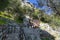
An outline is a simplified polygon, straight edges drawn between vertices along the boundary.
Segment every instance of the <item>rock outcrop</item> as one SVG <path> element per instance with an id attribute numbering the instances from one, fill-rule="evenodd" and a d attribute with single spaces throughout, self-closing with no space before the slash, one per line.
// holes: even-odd
<path id="1" fill-rule="evenodd" d="M 55 37 L 55 40 L 60 40 L 60 32 L 59 32 L 55 30 L 54 31 L 52 27 L 51 29 L 51 26 L 49 24 L 45 23 L 40 23 L 40 29 L 47 31 L 49 33 Z"/>

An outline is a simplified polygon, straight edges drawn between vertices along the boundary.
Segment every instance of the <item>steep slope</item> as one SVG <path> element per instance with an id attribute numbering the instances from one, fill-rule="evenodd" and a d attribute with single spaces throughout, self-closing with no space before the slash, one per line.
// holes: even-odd
<path id="1" fill-rule="evenodd" d="M 5 11 L 2 11 L 0 12 L 1 14 L 0 14 L 1 17 L 3 17 L 3 19 L 5 18 L 7 18 L 7 20 L 3 20 L 5 22 L 6 21 L 7 23 L 4 23 L 2 25 L 0 24 L 0 26 L 1 28 L 0 28 L 0 40 L 60 40 L 60 37 L 59 37 L 60 35 L 59 34 L 60 34 L 60 32 L 58 32 L 52 29 L 51 26 L 49 26 L 49 24 L 44 24 L 40 22 L 46 22 L 48 23 L 53 21 L 51 21 L 52 18 L 49 16 L 50 15 L 44 14 L 44 12 L 36 8 L 34 8 L 34 6 L 28 2 L 23 2 L 23 1 L 21 1 L 21 5 L 20 4 L 19 5 L 17 4 L 16 5 L 9 5 L 9 6 L 12 6 L 7 8 Z M 32 25 L 30 21 L 34 22 L 32 20 L 35 20 L 36 19 L 39 20 L 39 23 L 38 24 L 40 23 L 40 25 L 38 25 L 38 27 L 37 26 L 34 27 L 33 25 L 36 25 L 32 23 Z M 14 4 L 15 4 L 15 2 L 17 3 L 20 3 L 15 1 L 14 1 Z M 20 22 L 19 21 L 22 20 L 22 23 Z M 9 18 L 12 17 L 12 19 Z M 13 2 L 11 4 L 13 4 Z M 11 9 L 11 7 L 13 8 Z M 7 16 L 6 14 L 8 14 Z M 1 24 L 2 22 L 0 22 Z M 4 26 L 5 28 L 3 28 Z M 8 16 L 8 15 L 10 15 Z M 12 20 L 12 19 L 14 19 Z M 16 21 L 16 20 L 18 20 Z M 4 30 L 2 31 L 2 30 Z M 5 30 L 7 30 L 5 31 Z M 1 20 L 1 19 L 0 19 Z M 18 22 L 17 22 L 18 21 Z M 31 24 L 31 25 L 30 25 Z M 6 26 L 6 27 L 5 26 Z M 6 28 L 7 28 L 7 29 Z M 57 35 L 57 36 L 56 35 Z"/>

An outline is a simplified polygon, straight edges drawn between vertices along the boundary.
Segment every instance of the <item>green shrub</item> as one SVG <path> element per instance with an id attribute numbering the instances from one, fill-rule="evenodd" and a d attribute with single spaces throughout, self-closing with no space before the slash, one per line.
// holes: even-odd
<path id="1" fill-rule="evenodd" d="M 5 9 L 8 5 L 9 4 L 9 0 L 0 0 L 0 11 Z"/>
<path id="2" fill-rule="evenodd" d="M 6 21 L 2 20 L 0 20 L 0 25 L 6 24 Z"/>

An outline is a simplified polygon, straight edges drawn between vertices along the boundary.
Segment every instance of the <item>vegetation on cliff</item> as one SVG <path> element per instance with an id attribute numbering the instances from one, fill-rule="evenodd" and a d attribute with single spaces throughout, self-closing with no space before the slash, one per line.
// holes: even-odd
<path id="1" fill-rule="evenodd" d="M 24 0 L 7 0 L 3 1 L 5 0 L 0 0 L 0 25 L 3 25 L 8 23 L 8 20 L 12 20 L 16 22 L 17 23 L 23 23 L 23 18 L 24 20 L 25 15 L 29 15 L 30 17 L 34 19 L 38 19 L 39 21 L 43 23 L 47 23 L 54 29 L 56 29 L 60 27 L 60 10 L 59 8 L 60 6 L 58 2 L 57 5 L 55 1 L 53 4 L 53 0 L 49 0 L 50 4 L 50 6 L 48 3 L 48 6 L 52 8 L 54 12 L 55 13 L 53 13 L 50 15 L 46 14 L 44 11 L 39 9 L 40 8 L 35 8 L 33 4 L 31 4 L 28 2 L 24 2 Z M 40 6 L 40 5 L 39 1 L 37 1 L 39 6 Z M 47 37 L 46 40 L 48 40 Z M 43 5 L 42 2 L 41 4 Z M 41 39 L 44 40 L 46 39 Z"/>

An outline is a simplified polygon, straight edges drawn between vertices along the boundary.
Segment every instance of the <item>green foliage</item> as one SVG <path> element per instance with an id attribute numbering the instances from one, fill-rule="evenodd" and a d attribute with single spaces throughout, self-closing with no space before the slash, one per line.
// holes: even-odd
<path id="1" fill-rule="evenodd" d="M 58 16 L 54 16 L 53 15 L 52 20 L 49 24 L 54 28 L 56 29 L 56 28 L 60 27 L 60 17 Z"/>
<path id="2" fill-rule="evenodd" d="M 3 25 L 7 23 L 7 20 L 5 18 L 1 17 L 0 18 L 0 25 Z"/>
<path id="3" fill-rule="evenodd" d="M 0 11 L 5 9 L 8 5 L 9 4 L 9 0 L 0 0 Z"/>
<path id="4" fill-rule="evenodd" d="M 0 16 L 5 18 L 13 20 L 14 19 L 12 14 L 9 13 L 5 11 L 4 12 L 0 12 Z"/>
<path id="5" fill-rule="evenodd" d="M 19 16 L 14 20 L 18 23 L 23 23 L 23 17 Z"/>
<path id="6" fill-rule="evenodd" d="M 6 24 L 6 21 L 2 20 L 0 20 L 0 25 Z"/>
<path id="7" fill-rule="evenodd" d="M 23 21 L 24 14 L 25 15 L 29 15 L 35 19 L 40 19 L 40 21 L 47 23 L 48 23 L 53 26 L 60 26 L 60 17 L 59 19 L 60 16 L 56 16 L 52 17 L 51 16 L 46 14 L 42 11 L 38 9 L 32 8 L 34 7 L 31 8 L 27 6 L 21 7 L 21 0 L 5 0 L 7 1 L 3 0 L 0 0 L 0 8 L 1 12 L 0 10 L 0 16 L 8 19 L 13 20 L 19 23 L 22 23 Z M 3 9 L 4 11 L 1 10 Z M 4 10 L 4 9 L 5 9 L 6 10 Z M 56 15 L 56 14 L 55 13 L 55 15 Z M 2 22 L 2 21 L 1 20 L 1 22 Z"/>
<path id="8" fill-rule="evenodd" d="M 49 15 L 45 14 L 41 17 L 41 21 L 48 23 L 51 22 L 51 17 Z"/>
<path id="9" fill-rule="evenodd" d="M 41 40 L 54 40 L 54 38 L 48 37 L 45 37 L 41 38 Z"/>

